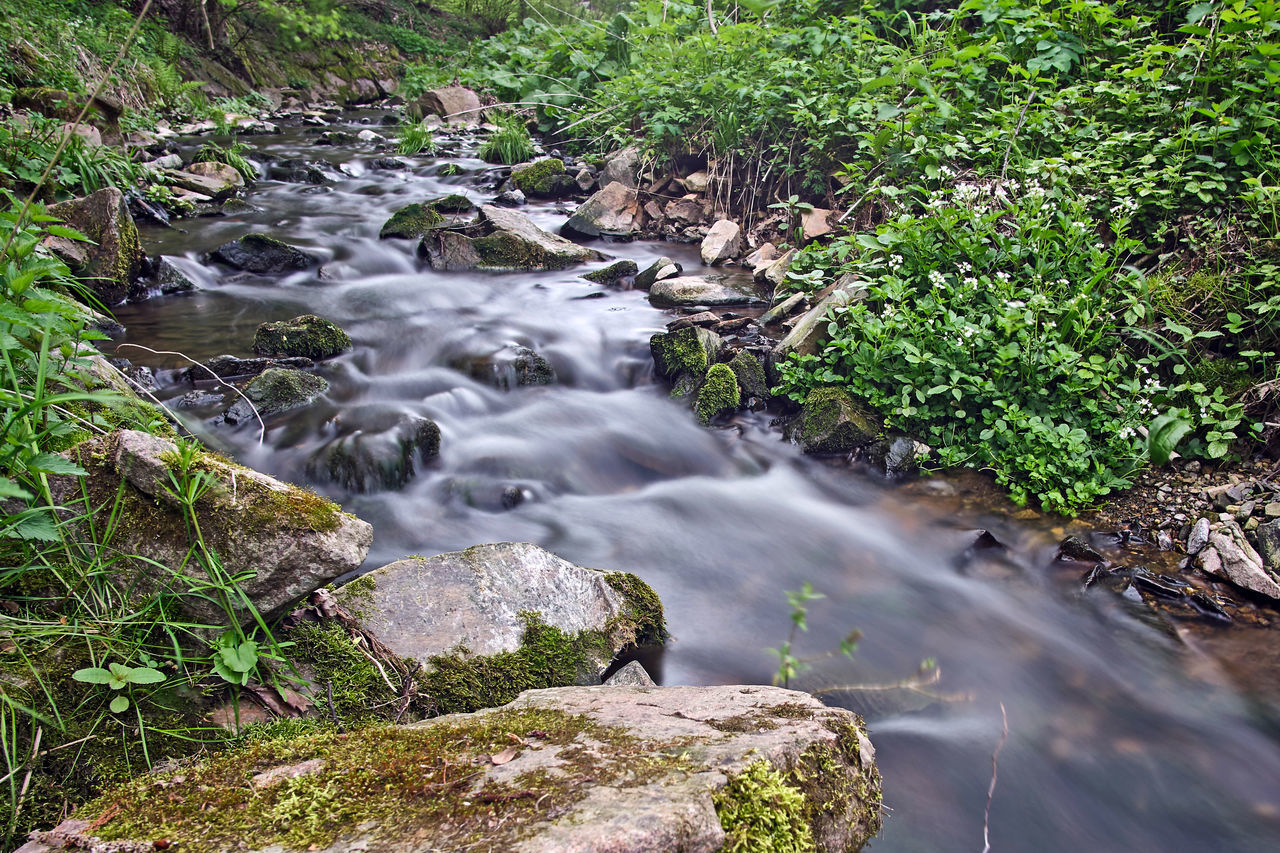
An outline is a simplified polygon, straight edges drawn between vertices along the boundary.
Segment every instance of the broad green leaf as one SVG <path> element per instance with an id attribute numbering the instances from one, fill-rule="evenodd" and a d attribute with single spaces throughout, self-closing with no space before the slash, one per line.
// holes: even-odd
<path id="1" fill-rule="evenodd" d="M 73 680 L 94 684 L 106 684 L 110 682 L 112 678 L 112 674 L 109 670 L 101 668 L 91 667 L 75 671 L 72 675 Z"/>
<path id="2" fill-rule="evenodd" d="M 121 713 L 127 710 L 131 704 L 128 696 L 122 694 L 113 698 L 109 705 L 110 710 L 114 713 Z"/>

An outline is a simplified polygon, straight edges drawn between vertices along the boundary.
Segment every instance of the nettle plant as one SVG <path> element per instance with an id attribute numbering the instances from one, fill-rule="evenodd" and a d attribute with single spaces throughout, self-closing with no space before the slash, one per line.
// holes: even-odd
<path id="1" fill-rule="evenodd" d="M 1192 382 L 1168 389 L 1160 378 L 1180 352 L 1160 331 L 1151 328 L 1145 277 L 1126 263 L 1138 243 L 1126 236 L 1128 205 L 1114 205 L 1114 219 L 1103 224 L 1090 216 L 1098 200 L 1047 181 L 964 183 L 947 173 L 945 190 L 915 189 L 918 204 L 871 232 L 837 239 L 830 247 L 805 252 L 801 268 L 854 273 L 870 282 L 865 299 L 832 312 L 829 342 L 820 354 L 794 358 L 781 369 L 781 388 L 798 402 L 815 386 L 840 384 L 884 414 L 887 423 L 917 435 L 936 448 L 941 465 L 990 469 L 1019 504 L 1034 496 L 1045 509 L 1070 513 L 1123 485 L 1147 459 L 1146 427 L 1163 413 L 1186 418 L 1214 437 L 1211 455 L 1225 455 L 1240 416 L 1217 392 Z"/>

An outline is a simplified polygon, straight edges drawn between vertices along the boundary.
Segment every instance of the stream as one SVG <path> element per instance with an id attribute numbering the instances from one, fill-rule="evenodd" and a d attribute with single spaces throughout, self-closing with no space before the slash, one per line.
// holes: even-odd
<path id="1" fill-rule="evenodd" d="M 1079 573 L 1053 566 L 1055 544 L 1073 528 L 1054 518 L 1024 518 L 979 476 L 929 478 L 896 488 L 846 463 L 805 457 L 771 424 L 774 414 L 746 412 L 708 429 L 654 377 L 648 342 L 673 316 L 650 306 L 643 291 L 610 290 L 577 277 L 598 264 L 557 273 L 442 273 L 425 266 L 408 241 L 379 241 L 377 230 L 395 208 L 456 192 L 487 203 L 504 172 L 471 156 L 473 142 L 440 157 L 406 158 L 409 170 L 373 169 L 371 160 L 389 155 L 366 144 L 318 147 L 307 129 L 291 126 L 278 135 L 251 138 L 258 162 L 302 158 L 338 164 L 324 185 L 259 180 L 245 197 L 257 211 L 142 228 L 145 248 L 171 257 L 202 289 L 117 308 L 128 342 L 201 360 L 225 353 L 248 358 L 257 324 L 314 312 L 341 325 L 355 342 L 353 351 L 317 365 L 331 389 L 313 405 L 269 420 L 261 446 L 257 425 L 211 427 L 212 410 L 179 409 L 194 432 L 248 465 L 327 495 L 375 526 L 367 570 L 410 554 L 428 555 L 493 541 L 532 541 L 581 566 L 635 572 L 661 595 L 674 639 L 663 654 L 644 663 L 663 684 L 769 683 L 790 623 L 785 593 L 809 582 L 826 597 L 809 604 L 809 631 L 795 640 L 799 654 L 832 651 L 852 628 L 864 635 L 854 657 L 826 656 L 791 686 L 813 690 L 851 685 L 886 687 L 911 677 L 931 658 L 940 677 L 919 689 L 860 689 L 823 695 L 865 715 L 884 779 L 885 823 L 874 851 L 981 851 L 993 751 L 1001 740 L 1002 702 L 1009 722 L 989 821 L 995 851 L 1274 851 L 1280 848 L 1280 642 L 1274 634 L 1233 626 L 1195 628 L 1173 625 L 1105 589 L 1082 590 Z M 401 490 L 354 494 L 310 476 L 308 461 L 334 437 L 406 413 L 428 416 L 441 426 L 441 453 Z M 323 257 L 323 267 L 278 278 L 231 273 L 200 263 L 204 252 L 251 231 L 265 232 Z M 513 344 L 529 346 L 552 362 L 557 384 L 503 390 L 472 380 L 451 366 Z M 599 242 L 596 248 L 644 267 L 664 254 L 697 268 L 696 246 Z M 172 403 L 192 389 L 176 380 L 181 358 L 123 348 L 117 354 L 158 369 L 161 399 Z M 1009 549 L 996 558 L 965 558 L 976 528 L 988 530 Z M 552 203 L 522 209 L 547 230 L 557 230 L 567 214 Z M 345 113 L 335 129 L 378 129 L 379 113 Z M 459 175 L 441 177 L 446 162 L 462 167 Z"/>

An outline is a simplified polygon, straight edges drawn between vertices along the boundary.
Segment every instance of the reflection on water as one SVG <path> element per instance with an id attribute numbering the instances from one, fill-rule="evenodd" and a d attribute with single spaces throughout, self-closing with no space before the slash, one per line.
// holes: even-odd
<path id="1" fill-rule="evenodd" d="M 256 324 L 310 311 L 340 323 L 355 341 L 354 351 L 317 367 L 331 385 L 320 403 L 271 421 L 264 446 L 254 430 L 191 426 L 255 467 L 326 492 L 376 526 L 370 569 L 408 553 L 430 554 L 490 541 L 532 540 L 581 565 L 636 572 L 660 592 L 676 639 L 660 661 L 665 683 L 768 682 L 774 660 L 762 650 L 783 640 L 789 624 L 783 592 L 810 580 L 827 598 L 813 602 L 800 650 L 830 650 L 854 626 L 865 634 L 855 659 L 824 658 L 805 677 L 804 688 L 886 684 L 912 674 L 926 657 L 935 659 L 943 678 L 925 691 L 860 691 L 830 696 L 867 716 L 883 770 L 888 818 L 876 851 L 981 850 L 983 813 L 1003 701 L 1011 727 L 990 819 L 993 849 L 1053 851 L 1275 850 L 1280 843 L 1280 721 L 1273 691 L 1252 690 L 1250 661 L 1277 642 L 1233 628 L 1185 637 L 1144 620 L 1133 606 L 1103 590 L 1082 593 L 1076 579 L 1050 569 L 1055 522 L 1016 522 L 997 499 L 963 500 L 972 479 L 893 490 L 846 468 L 803 457 L 779 437 L 764 414 L 744 414 L 725 428 L 706 430 L 652 378 L 647 339 L 670 319 L 635 292 L 605 291 L 574 274 L 443 274 L 424 269 L 407 242 L 378 242 L 377 229 L 395 207 L 456 191 L 487 201 L 497 174 L 478 160 L 458 158 L 467 175 L 441 180 L 432 161 L 403 172 L 368 170 L 369 150 L 312 148 L 293 134 L 260 142 L 264 158 L 327 157 L 346 166 L 325 186 L 261 182 L 249 196 L 256 213 L 183 223 L 188 232 L 148 230 L 149 247 L 176 257 L 205 289 L 118 310 L 130 341 L 203 359 L 223 353 L 248 356 Z M 442 453 L 401 491 L 353 495 L 307 479 L 308 464 L 325 443 L 387 413 L 430 417 L 442 429 Z M 325 266 L 278 280 L 231 274 L 201 265 L 202 252 L 252 230 L 271 233 L 325 257 Z M 512 345 L 530 346 L 553 365 L 559 384 L 502 391 L 468 378 L 452 366 Z M 633 242 L 599 247 L 644 265 L 663 254 L 697 265 L 691 247 Z M 987 528 L 1011 548 L 998 559 L 965 561 L 974 528 Z M 180 360 L 134 352 L 134 362 L 177 368 Z M 531 212 L 547 228 L 565 217 L 548 205 Z M 159 396 L 173 400 L 190 389 L 168 379 Z M 524 500 L 512 509 L 504 498 L 514 486 Z M 1228 665 L 1201 650 L 1226 648 Z"/>

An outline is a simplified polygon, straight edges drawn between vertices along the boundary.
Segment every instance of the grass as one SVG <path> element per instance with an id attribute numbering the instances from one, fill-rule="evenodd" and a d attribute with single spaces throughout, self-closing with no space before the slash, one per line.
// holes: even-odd
<path id="1" fill-rule="evenodd" d="M 499 164 L 512 165 L 525 162 L 534 157 L 534 145 L 528 129 L 518 116 L 502 116 L 495 121 L 499 129 L 488 137 L 479 148 L 479 157 L 486 162 Z"/>

